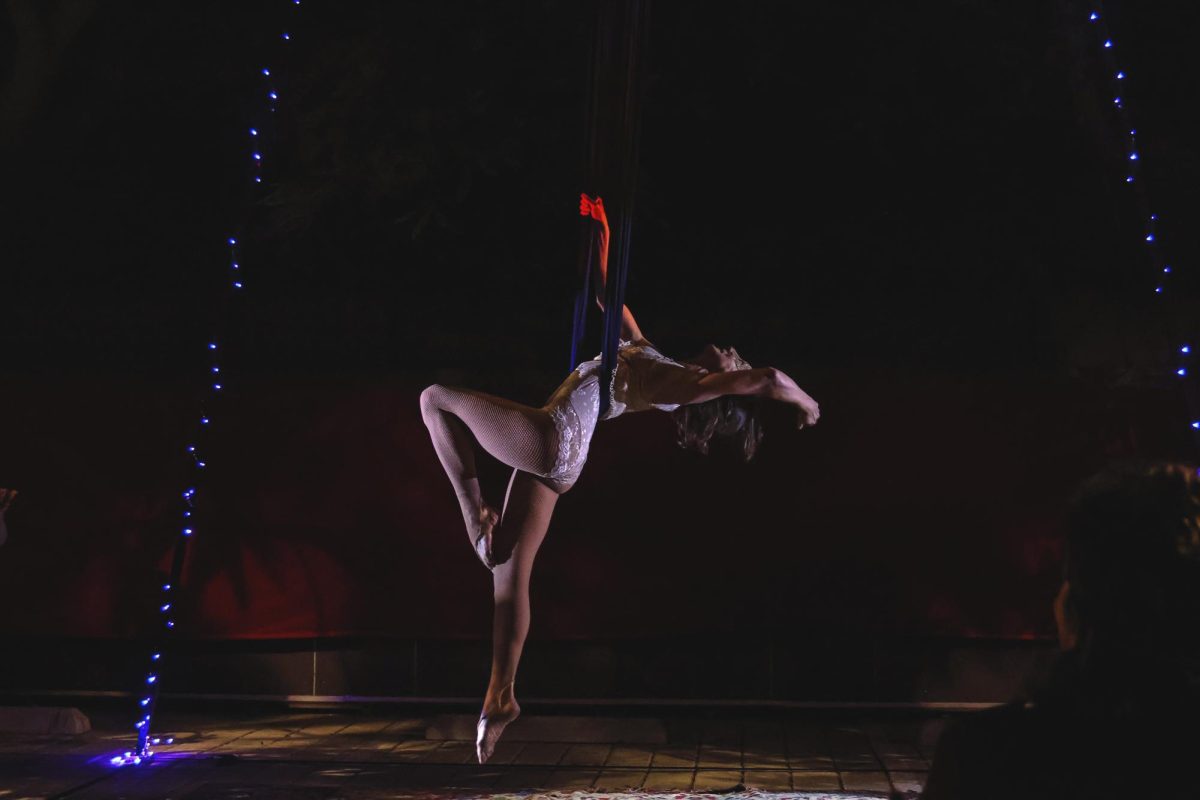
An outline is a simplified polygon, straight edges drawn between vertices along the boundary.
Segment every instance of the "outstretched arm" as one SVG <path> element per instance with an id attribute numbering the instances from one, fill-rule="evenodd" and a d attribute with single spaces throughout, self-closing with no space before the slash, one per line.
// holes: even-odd
<path id="1" fill-rule="evenodd" d="M 805 392 L 784 371 L 771 367 L 732 371 L 710 373 L 688 370 L 678 372 L 679 380 L 664 381 L 654 389 L 653 403 L 698 404 L 726 395 L 759 396 L 793 405 L 798 409 L 798 428 L 817 424 L 820 416 L 819 404 Z"/>
<path id="2" fill-rule="evenodd" d="M 580 216 L 590 217 L 597 222 L 596 246 L 595 261 L 598 268 L 593 281 L 596 302 L 600 309 L 604 310 L 604 299 L 607 282 L 607 264 L 608 260 L 610 231 L 602 199 L 598 197 L 594 199 L 585 194 L 580 194 Z M 635 342 L 646 341 L 631 311 L 626 304 L 622 310 L 622 320 L 621 337 Z"/>

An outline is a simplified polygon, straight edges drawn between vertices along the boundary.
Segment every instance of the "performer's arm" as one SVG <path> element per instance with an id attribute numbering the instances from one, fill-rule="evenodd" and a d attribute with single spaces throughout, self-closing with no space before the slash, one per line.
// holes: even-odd
<path id="1" fill-rule="evenodd" d="M 595 261 L 597 266 L 593 282 L 596 303 L 603 312 L 604 306 L 604 299 L 607 282 L 607 268 L 609 249 L 610 230 L 602 199 L 598 197 L 594 200 L 585 194 L 580 195 L 580 216 L 589 216 L 599 223 L 597 232 Z M 635 342 L 646 341 L 630 309 L 623 305 L 621 337 Z"/>
<path id="2" fill-rule="evenodd" d="M 734 371 L 706 373 L 687 370 L 678 372 L 679 380 L 664 381 L 656 388 L 651 402 L 669 404 L 698 404 L 726 395 L 759 396 L 797 406 L 799 413 L 799 427 L 816 424 L 820 417 L 819 404 L 805 392 L 784 372 L 771 366 Z"/>

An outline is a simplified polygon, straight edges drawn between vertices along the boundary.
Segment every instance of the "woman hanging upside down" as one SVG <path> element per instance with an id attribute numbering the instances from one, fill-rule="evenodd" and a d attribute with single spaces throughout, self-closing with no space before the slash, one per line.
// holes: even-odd
<path id="1" fill-rule="evenodd" d="M 469 540 L 479 559 L 492 572 L 494 591 L 493 652 L 490 680 L 475 734 L 478 762 L 488 761 L 502 732 L 521 712 L 514 695 L 514 678 L 530 623 L 529 586 L 534 559 L 545 535 L 558 497 L 570 489 L 582 470 L 599 416 L 601 365 L 600 357 L 579 364 L 540 409 L 470 390 L 431 385 L 421 393 L 421 410 L 438 456 L 458 496 Z M 752 403 L 766 397 L 797 407 L 799 428 L 818 423 L 819 405 L 782 371 L 771 367 L 753 368 L 732 349 L 708 346 L 694 358 L 680 362 L 664 356 L 645 338 L 626 305 L 617 362 L 608 391 L 610 405 L 604 420 L 629 412 L 652 409 L 673 412 L 681 445 L 705 452 L 713 436 L 732 438 L 748 461 L 762 436 Z M 502 510 L 498 512 L 482 498 L 475 464 L 475 445 L 513 469 Z M 602 201 L 581 194 L 580 213 L 598 222 L 599 277 L 595 299 L 601 308 L 608 253 L 609 226 Z"/>

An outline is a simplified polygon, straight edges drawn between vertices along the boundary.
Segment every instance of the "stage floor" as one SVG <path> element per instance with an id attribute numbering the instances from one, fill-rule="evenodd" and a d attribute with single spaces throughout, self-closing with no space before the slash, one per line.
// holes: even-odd
<path id="1" fill-rule="evenodd" d="M 475 765 L 472 741 L 436 738 L 440 714 L 376 709 L 350 711 L 162 712 L 158 728 L 176 737 L 173 745 L 160 747 L 153 763 L 113 769 L 107 759 L 131 746 L 128 711 L 86 708 L 94 730 L 81 736 L 0 736 L 0 798 L 36 797 L 261 800 L 280 798 L 311 800 L 390 798 L 412 795 L 465 797 L 545 791 L 565 794 L 587 792 L 695 793 L 753 791 L 803 797 L 915 796 L 921 788 L 943 719 L 937 716 L 774 710 L 755 714 L 725 709 L 701 712 L 593 713 L 603 737 L 620 740 L 622 730 L 660 730 L 659 744 L 582 741 L 575 731 L 554 741 L 502 741 L 491 764 Z M 555 715 L 528 708 L 525 716 L 540 723 L 527 728 L 554 739 Z"/>

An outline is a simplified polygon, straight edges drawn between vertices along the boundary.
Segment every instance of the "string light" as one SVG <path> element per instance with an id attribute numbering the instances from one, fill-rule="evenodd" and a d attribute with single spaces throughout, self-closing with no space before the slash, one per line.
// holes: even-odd
<path id="1" fill-rule="evenodd" d="M 1138 180 L 1139 172 L 1143 158 L 1137 146 L 1137 129 L 1130 124 L 1130 115 L 1125 102 L 1123 89 L 1128 74 L 1122 66 L 1116 63 L 1114 41 L 1102 20 L 1104 8 L 1098 8 L 1089 12 L 1088 21 L 1092 24 L 1102 52 L 1105 57 L 1114 92 L 1114 105 L 1121 129 L 1128 131 L 1128 168 L 1123 181 L 1135 188 L 1138 207 L 1145 209 L 1150 207 L 1144 182 Z M 1157 229 L 1158 215 L 1144 212 L 1149 218 L 1148 229 L 1143 235 L 1147 250 L 1160 280 L 1153 289 L 1155 295 L 1161 297 L 1171 295 L 1168 277 L 1173 275 L 1173 267 L 1164 262 Z M 1183 379 L 1189 377 L 1189 363 L 1192 352 L 1189 344 L 1179 344 L 1173 349 L 1175 377 Z M 1187 424 L 1192 432 L 1200 432 L 1200 400 L 1195 392 L 1185 392 L 1188 403 L 1192 406 L 1191 421 Z"/>
<path id="2" fill-rule="evenodd" d="M 138 692 L 138 716 L 134 724 L 137 741 L 136 748 L 110 758 L 109 762 L 115 766 L 141 765 L 153 756 L 152 746 L 173 743 L 173 737 L 156 737 L 151 735 L 152 722 L 159 694 L 162 647 L 156 643 L 149 659 L 151 666 L 144 679 L 145 690 Z M 177 605 L 173 598 L 180 581 L 187 544 L 197 531 L 191 522 L 197 493 L 196 485 L 189 485 L 182 493 L 182 516 L 185 522 L 179 529 L 169 580 L 161 585 L 162 596 L 157 609 L 163 617 L 162 635 L 173 630 L 177 624 L 171 616 Z M 253 144 L 250 161 L 253 167 L 252 185 L 260 186 L 264 183 L 262 171 L 266 157 L 260 125 L 247 127 Z M 225 239 L 229 252 L 230 288 L 235 292 L 244 288 L 238 254 L 239 240 L 235 234 Z M 219 346 L 218 339 L 210 339 L 205 347 L 211 360 L 207 369 L 211 376 L 223 375 L 222 367 L 217 361 Z M 200 456 L 200 445 L 191 442 L 185 449 L 192 460 L 194 469 L 201 474 L 207 467 L 209 462 Z M 275 112 L 279 95 L 276 87 L 268 83 L 266 89 L 267 113 Z M 205 408 L 198 419 L 199 431 L 209 428 L 212 421 L 209 410 Z M 209 383 L 213 396 L 219 395 L 225 387 L 225 379 Z M 263 79 L 273 81 L 274 75 L 270 67 L 262 67 L 260 72 Z M 291 41 L 290 33 L 282 32 L 282 41 Z M 299 0 L 294 0 L 291 7 L 299 6 Z"/>

